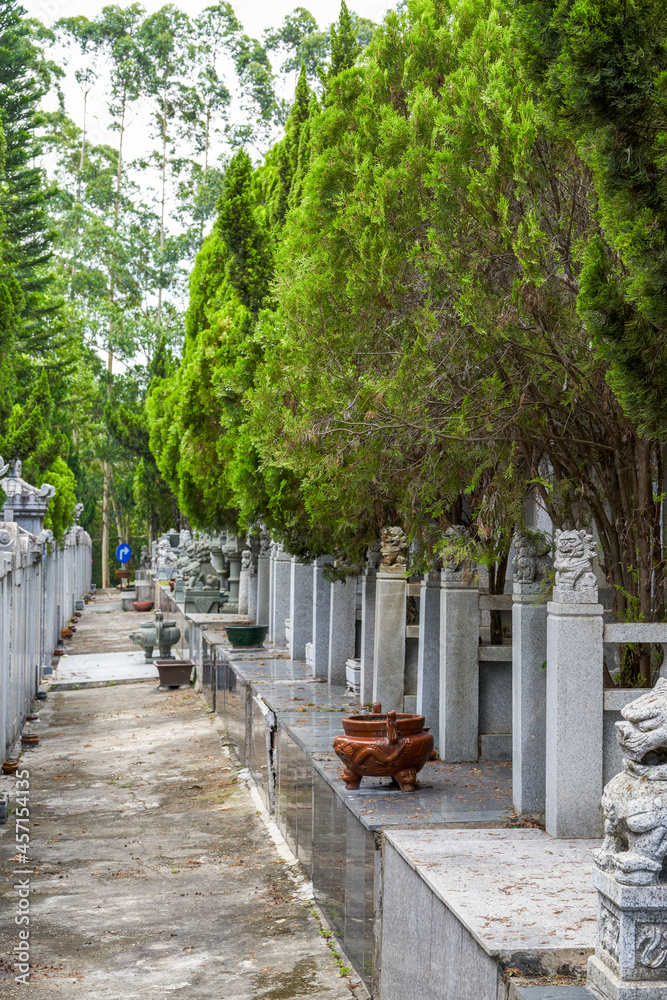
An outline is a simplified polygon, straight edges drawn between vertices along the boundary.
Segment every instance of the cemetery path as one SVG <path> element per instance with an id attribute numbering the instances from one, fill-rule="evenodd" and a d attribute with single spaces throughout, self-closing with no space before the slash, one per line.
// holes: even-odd
<path id="1" fill-rule="evenodd" d="M 15 840 L 15 816 L 0 828 L 0 994 L 10 999 L 49 1000 L 62 997 L 112 1000 L 187 996 L 189 1000 L 347 1000 L 364 995 L 356 977 L 343 976 L 320 931 L 319 919 L 306 903 L 307 887 L 298 867 L 281 858 L 214 720 L 192 688 L 160 692 L 153 680 L 133 684 L 51 692 L 34 726 L 40 737 L 39 748 L 23 751 L 21 765 L 29 774 L 28 865 L 23 865 Z M 19 942 L 19 927 L 14 920 L 19 904 L 18 879 L 30 879 L 30 977 L 27 985 L 14 982 L 14 948 Z M 112 616 L 103 616 L 106 652 L 113 647 Z M 75 638 L 73 653 L 92 637 L 82 628 Z M 14 807 L 14 778 L 0 778 Z"/>

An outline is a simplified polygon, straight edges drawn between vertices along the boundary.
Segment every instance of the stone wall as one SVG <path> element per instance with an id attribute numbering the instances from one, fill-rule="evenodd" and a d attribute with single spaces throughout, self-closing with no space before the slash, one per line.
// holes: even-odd
<path id="1" fill-rule="evenodd" d="M 22 527 L 15 521 L 0 521 L 0 749 L 4 757 L 19 736 L 44 669 L 51 667 L 53 654 L 60 641 L 60 630 L 72 616 L 76 603 L 90 588 L 92 552 L 90 536 L 77 524 L 65 536 L 62 543 L 55 542 L 50 531 L 42 531 L 36 535 Z"/>

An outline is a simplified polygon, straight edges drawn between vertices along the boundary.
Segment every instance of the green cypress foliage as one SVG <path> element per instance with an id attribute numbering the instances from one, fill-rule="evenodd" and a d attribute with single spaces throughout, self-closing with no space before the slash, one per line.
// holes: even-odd
<path id="1" fill-rule="evenodd" d="M 345 70 L 353 66 L 361 50 L 357 40 L 357 34 L 355 24 L 344 0 L 341 0 L 341 5 L 338 26 L 332 24 L 331 33 L 331 55 L 329 73 L 330 80 Z"/>
<path id="2" fill-rule="evenodd" d="M 216 226 L 228 250 L 227 275 L 240 300 L 255 316 L 267 292 L 272 266 L 268 235 L 257 214 L 252 193 L 252 167 L 249 155 L 242 148 L 232 160 L 225 176 L 225 190 L 221 200 L 219 219 Z"/>
<path id="3" fill-rule="evenodd" d="M 42 328 L 43 319 L 59 305 L 48 293 L 50 277 L 43 266 L 51 256 L 53 234 L 46 210 L 48 197 L 41 168 L 34 163 L 41 151 L 38 131 L 41 121 L 39 102 L 48 89 L 48 73 L 51 68 L 43 62 L 31 38 L 31 27 L 23 16 L 23 10 L 15 0 L 0 0 L 0 111 L 6 142 L 4 183 L 0 189 L 0 209 L 5 215 L 5 261 L 10 264 L 23 292 L 25 300 L 23 308 L 24 328 L 23 335 L 32 350 L 45 350 L 48 346 L 49 331 Z"/>
<path id="4" fill-rule="evenodd" d="M 519 34 L 529 72 L 541 88 L 552 114 L 574 141 L 594 174 L 602 233 L 585 249 L 578 308 L 596 344 L 612 364 L 608 380 L 643 433 L 664 437 L 667 433 L 667 266 L 667 128 L 664 121 L 667 96 L 667 8 L 661 0 L 547 0 L 513 0 Z"/>

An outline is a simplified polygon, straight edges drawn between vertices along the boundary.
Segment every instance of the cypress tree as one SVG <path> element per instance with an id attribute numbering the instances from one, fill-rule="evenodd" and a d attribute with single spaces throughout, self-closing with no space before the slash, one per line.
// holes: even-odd
<path id="1" fill-rule="evenodd" d="M 22 336 L 29 349 L 42 351 L 48 347 L 49 331 L 43 328 L 44 317 L 55 310 L 58 304 L 48 293 L 50 277 L 43 265 L 50 259 L 54 234 L 47 215 L 48 195 L 41 168 L 34 164 L 41 151 L 38 129 L 42 121 L 38 104 L 48 89 L 49 66 L 42 61 L 40 53 L 32 40 L 30 23 L 24 18 L 25 10 L 14 0 L 0 0 L 0 114 L 5 136 L 5 163 L 4 182 L 0 190 L 0 209 L 4 214 L 5 257 L 21 287 L 24 296 Z"/>

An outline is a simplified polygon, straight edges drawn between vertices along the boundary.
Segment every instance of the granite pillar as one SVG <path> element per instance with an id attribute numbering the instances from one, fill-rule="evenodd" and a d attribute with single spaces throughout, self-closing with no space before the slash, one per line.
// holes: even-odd
<path id="1" fill-rule="evenodd" d="M 373 700 L 381 703 L 383 711 L 403 711 L 406 635 L 406 612 L 407 584 L 404 564 L 395 568 L 382 565 L 377 575 L 376 586 L 373 675 Z"/>
<path id="2" fill-rule="evenodd" d="M 238 599 L 238 614 L 248 616 L 248 598 L 249 584 L 250 568 L 242 566 L 240 571 Z"/>
<path id="3" fill-rule="evenodd" d="M 603 830 L 599 805 L 603 778 L 603 606 L 597 602 L 597 588 L 591 587 L 584 590 L 563 590 L 554 586 L 553 600 L 547 604 L 546 731 L 546 833 L 559 838 L 598 837 Z"/>
<path id="4" fill-rule="evenodd" d="M 268 638 L 269 642 L 273 642 L 275 630 L 275 578 L 276 556 L 278 545 L 277 543 L 271 543 L 270 549 L 269 566 L 269 579 L 268 594 L 269 598 L 268 615 L 268 621 L 269 627 Z"/>
<path id="5" fill-rule="evenodd" d="M 258 580 L 257 557 L 255 557 L 254 565 L 251 568 L 248 580 L 248 609 L 247 613 L 250 620 L 258 625 L 257 609 L 258 605 Z"/>
<path id="6" fill-rule="evenodd" d="M 540 582 L 524 583 L 515 581 L 513 591 L 512 626 L 512 735 L 513 803 L 517 814 L 545 814 L 546 751 L 546 709 L 547 609 L 544 600 L 540 601 Z"/>
<path id="7" fill-rule="evenodd" d="M 440 683 L 440 572 L 432 569 L 422 580 L 420 591 L 420 614 L 418 656 L 417 713 L 425 715 L 425 724 L 430 727 L 434 740 L 435 750 L 439 749 Z"/>
<path id="8" fill-rule="evenodd" d="M 259 554 L 257 568 L 257 591 L 256 624 L 261 625 L 269 625 L 270 574 L 271 568 L 271 560 L 268 553 Z"/>
<path id="9" fill-rule="evenodd" d="M 290 659 L 295 660 L 304 660 L 306 643 L 311 642 L 313 631 L 313 606 L 312 563 L 305 564 L 293 556 L 291 562 L 289 619 L 291 624 L 291 633 L 289 645 Z"/>
<path id="10" fill-rule="evenodd" d="M 361 654 L 360 677 L 360 701 L 364 706 L 373 702 L 373 673 L 375 622 L 376 588 L 377 571 L 373 568 L 367 568 L 362 575 L 361 586 Z"/>
<path id="11" fill-rule="evenodd" d="M 355 648 L 356 598 L 356 578 L 349 578 L 345 581 L 337 581 L 330 584 L 330 610 L 328 656 L 328 681 L 333 684 L 346 685 L 346 660 L 354 656 Z"/>
<path id="12" fill-rule="evenodd" d="M 440 605 L 440 694 L 439 747 L 441 759 L 450 762 L 472 762 L 478 760 L 479 730 L 479 596 L 477 588 L 471 586 L 464 574 L 446 569 L 441 574 Z M 453 574 L 461 579 L 450 579 Z"/>
<path id="13" fill-rule="evenodd" d="M 289 616 L 290 610 L 291 557 L 280 545 L 276 554 L 274 573 L 274 581 L 275 587 L 273 599 L 274 625 L 273 643 L 277 646 L 286 644 L 285 621 Z"/>
<path id="14" fill-rule="evenodd" d="M 313 577 L 313 628 L 312 635 L 313 655 L 312 668 L 313 676 L 318 677 L 328 678 L 329 629 L 331 609 L 331 585 L 329 581 L 325 580 L 323 574 L 324 566 L 333 562 L 333 557 L 326 555 L 314 560 L 312 565 Z"/>

